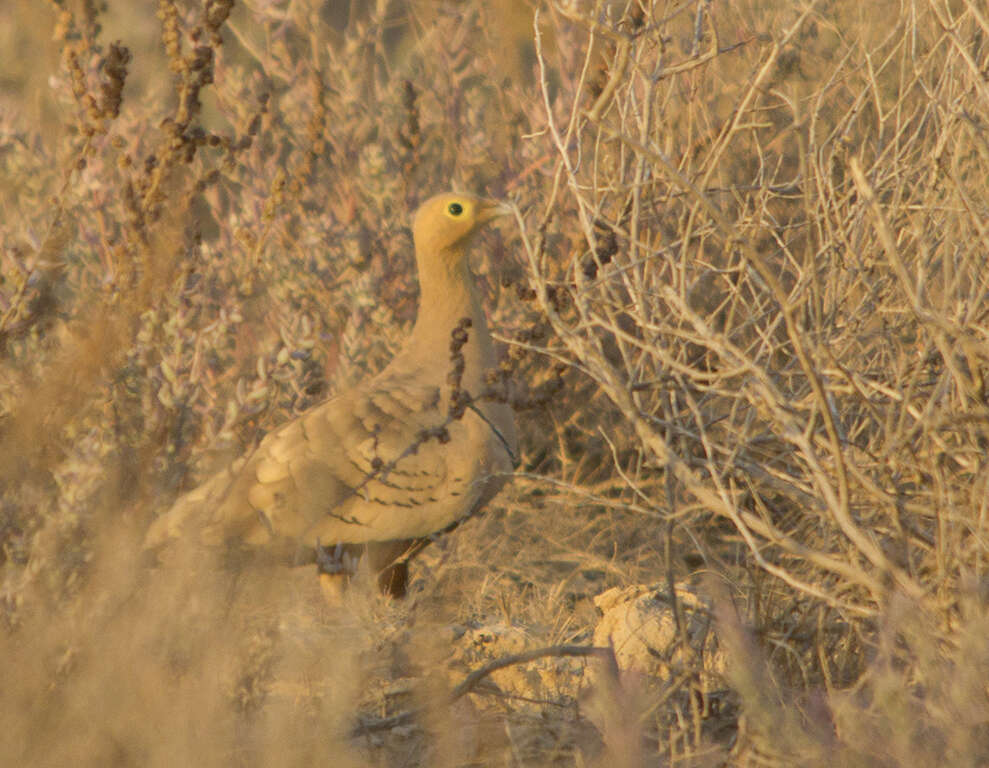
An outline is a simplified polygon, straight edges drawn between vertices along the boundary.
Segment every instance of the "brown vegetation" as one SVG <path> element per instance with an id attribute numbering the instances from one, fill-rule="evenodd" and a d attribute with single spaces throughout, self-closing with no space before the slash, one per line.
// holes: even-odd
<path id="1" fill-rule="evenodd" d="M 973 0 L 775 3 L 565 2 L 540 6 L 536 26 L 520 25 L 517 4 L 356 3 L 342 15 L 334 4 L 158 0 L 156 16 L 141 4 L 18 1 L 0 8 L 0 48 L 11 53 L 0 87 L 0 610 L 4 664 L 0 750 L 9 765 L 591 765 L 982 765 L 989 759 L 987 516 L 989 512 L 989 190 L 989 15 Z M 359 579 L 344 611 L 326 611 L 311 572 L 265 566 L 244 570 L 195 550 L 153 569 L 137 556 L 142 534 L 159 510 L 287 419 L 382 367 L 408 332 L 416 297 L 408 214 L 420 201 L 451 186 L 515 202 L 518 226 L 483 235 L 477 267 L 506 354 L 501 375 L 521 409 L 522 468 L 488 512 L 427 548 L 406 602 L 382 601 Z M 680 648 L 655 649 L 680 670 L 661 679 L 618 668 L 615 655 L 591 650 L 598 594 L 643 583 L 665 593 L 681 630 Z M 689 582 L 705 598 L 728 671 L 719 689 L 691 644 L 677 585 Z M 498 675 L 511 667 L 527 675 L 528 694 Z"/>

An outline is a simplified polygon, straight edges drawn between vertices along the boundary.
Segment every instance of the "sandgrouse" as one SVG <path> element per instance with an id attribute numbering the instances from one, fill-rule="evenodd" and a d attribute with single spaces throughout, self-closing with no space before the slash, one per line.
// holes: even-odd
<path id="1" fill-rule="evenodd" d="M 190 538 L 204 545 L 228 544 L 293 554 L 295 562 L 326 561 L 327 552 L 351 562 L 365 552 L 382 590 L 397 596 L 405 593 L 408 558 L 430 536 L 477 512 L 498 493 L 517 460 L 517 435 L 511 407 L 487 398 L 473 401 L 458 418 L 451 418 L 451 400 L 457 388 L 456 376 L 451 377 L 451 340 L 457 328 L 466 326 L 467 340 L 461 347 L 463 370 L 458 389 L 475 396 L 485 388 L 485 374 L 497 362 L 474 278 L 467 264 L 467 249 L 473 234 L 488 221 L 509 211 L 505 206 L 482 198 L 450 193 L 432 197 L 420 207 L 414 218 L 413 235 L 420 285 L 420 303 L 414 328 L 403 348 L 379 374 L 331 398 L 268 434 L 257 447 L 196 489 L 182 496 L 148 528 L 143 546 L 152 551 L 174 539 Z"/>

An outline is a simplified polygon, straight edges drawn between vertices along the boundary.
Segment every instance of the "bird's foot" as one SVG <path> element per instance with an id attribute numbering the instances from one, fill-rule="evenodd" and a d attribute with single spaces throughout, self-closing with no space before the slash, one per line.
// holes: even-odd
<path id="1" fill-rule="evenodd" d="M 321 574 L 337 576 L 354 576 L 357 571 L 359 556 L 354 556 L 342 543 L 338 543 L 332 548 L 322 546 L 318 541 L 315 548 L 316 554 L 316 564 Z"/>
<path id="2" fill-rule="evenodd" d="M 340 608 L 344 603 L 344 595 L 350 579 L 356 574 L 360 556 L 353 553 L 351 549 L 340 543 L 333 547 L 324 547 L 317 541 L 315 551 L 321 589 L 327 605 L 334 609 Z"/>

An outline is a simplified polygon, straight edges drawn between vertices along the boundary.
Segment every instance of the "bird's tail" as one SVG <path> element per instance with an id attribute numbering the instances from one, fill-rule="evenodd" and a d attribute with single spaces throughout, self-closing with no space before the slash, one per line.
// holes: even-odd
<path id="1" fill-rule="evenodd" d="M 189 535 L 195 529 L 201 529 L 209 522 L 213 512 L 223 501 L 244 463 L 243 457 L 226 469 L 218 473 L 209 480 L 178 498 L 171 508 L 156 518 L 146 532 L 142 548 L 148 552 L 158 550 L 170 542 Z"/>

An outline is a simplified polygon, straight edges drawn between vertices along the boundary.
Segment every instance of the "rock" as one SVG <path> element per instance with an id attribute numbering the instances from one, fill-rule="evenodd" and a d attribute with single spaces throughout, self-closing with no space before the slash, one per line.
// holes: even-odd
<path id="1" fill-rule="evenodd" d="M 619 670 L 637 672 L 666 682 L 689 671 L 699 671 L 703 690 L 721 687 L 726 665 L 725 653 L 718 647 L 708 602 L 693 587 L 681 582 L 674 588 L 685 625 L 685 633 L 679 632 L 670 595 L 665 587 L 641 585 L 610 589 L 593 599 L 602 616 L 595 629 L 593 639 L 595 646 L 613 648 Z"/>
<path id="2" fill-rule="evenodd" d="M 572 657 L 548 657 L 517 664 L 494 671 L 478 689 L 482 691 L 496 690 L 505 696 L 516 699 L 511 706 L 517 709 L 547 701 L 561 703 L 576 698 L 585 671 L 586 659 Z M 458 628 L 456 634 L 463 630 L 456 642 L 454 654 L 449 663 L 451 684 L 459 683 L 466 674 L 477 669 L 494 660 L 543 646 L 526 628 L 501 622 L 495 622 L 468 628 Z"/>

